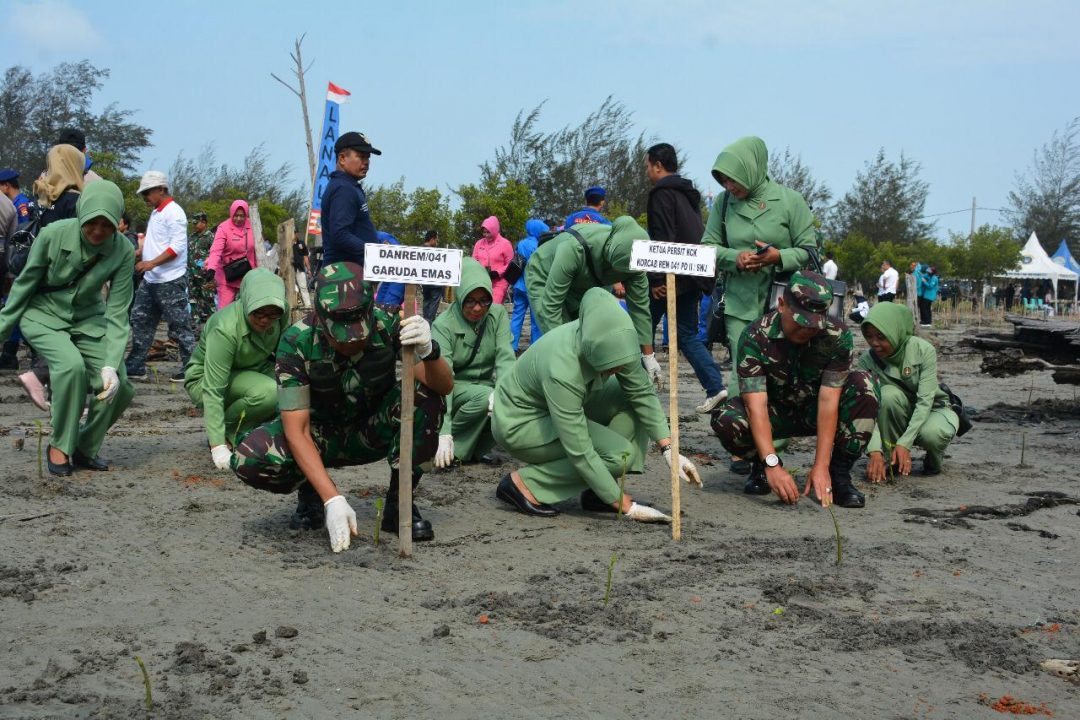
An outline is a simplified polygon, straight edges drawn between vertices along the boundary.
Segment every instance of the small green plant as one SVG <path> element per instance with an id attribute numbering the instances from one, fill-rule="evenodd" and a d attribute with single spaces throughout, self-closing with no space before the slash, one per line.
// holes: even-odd
<path id="1" fill-rule="evenodd" d="M 384 511 L 384 500 L 381 498 L 376 498 L 374 504 L 376 511 L 375 521 L 373 534 L 374 544 L 378 548 L 380 541 L 380 532 Z"/>
<path id="2" fill-rule="evenodd" d="M 37 451 L 38 471 L 39 479 L 43 479 L 44 475 L 43 464 L 43 426 L 41 420 L 34 420 L 37 427 L 37 436 L 38 440 L 37 447 Z"/>
<path id="3" fill-rule="evenodd" d="M 837 553 L 836 564 L 838 566 L 842 564 L 843 554 L 842 537 L 837 518 L 832 505 L 829 505 L 828 508 L 833 522 L 836 540 L 836 549 Z"/>
<path id="4" fill-rule="evenodd" d="M 1026 442 L 1026 430 L 1022 434 L 1022 440 L 1020 458 L 1019 466 L 1024 468 L 1025 464 Z M 39 442 L 39 448 L 40 446 L 40 440 Z"/>
<path id="5" fill-rule="evenodd" d="M 140 668 L 143 680 L 145 691 L 145 703 L 148 711 L 152 711 L 153 705 L 151 682 L 147 670 L 143 661 L 140 656 L 136 655 L 134 658 Z"/>
<path id="6" fill-rule="evenodd" d="M 1027 401 L 1027 409 L 1030 411 L 1034 386 L 1034 382 L 1035 378 L 1034 374 L 1031 375 L 1031 380 L 1029 388 L 1029 393 Z"/>
<path id="7" fill-rule="evenodd" d="M 152 374 L 154 386 L 159 384 L 159 374 L 156 366 L 151 366 L 150 369 Z"/>
<path id="8" fill-rule="evenodd" d="M 617 554 L 613 551 L 607 569 L 606 587 L 603 602 L 604 607 L 608 606 L 612 585 L 614 568 L 617 562 Z"/>
<path id="9" fill-rule="evenodd" d="M 617 513 L 617 518 L 621 521 L 623 513 L 623 500 L 625 493 L 625 484 L 627 472 L 627 464 L 629 453 L 622 452 L 623 467 L 619 482 L 620 492 Z"/>
<path id="10" fill-rule="evenodd" d="M 888 479 L 890 483 L 895 482 L 896 479 L 895 474 L 895 465 L 892 460 L 892 456 L 895 444 L 887 441 L 883 441 L 885 451 L 884 455 L 886 459 Z"/>
<path id="11" fill-rule="evenodd" d="M 246 409 L 242 409 L 238 420 L 236 426 L 234 434 L 234 444 L 239 438 L 240 431 L 246 416 Z"/>

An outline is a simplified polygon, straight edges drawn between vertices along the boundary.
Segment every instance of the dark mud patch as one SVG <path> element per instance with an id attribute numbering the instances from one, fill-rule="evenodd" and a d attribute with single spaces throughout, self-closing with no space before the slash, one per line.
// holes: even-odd
<path id="1" fill-rule="evenodd" d="M 293 530 L 287 527 L 292 508 L 290 503 L 288 512 L 246 523 L 241 538 L 241 545 L 254 549 L 261 555 L 277 560 L 285 567 L 322 568 L 327 567 L 368 569 L 380 571 L 408 572 L 414 569 L 409 564 L 399 561 L 397 535 L 380 531 L 380 545 L 374 546 L 375 513 L 374 508 L 353 507 L 357 512 L 359 536 L 351 539 L 350 549 L 340 553 L 330 553 L 327 530 Z"/>
<path id="2" fill-rule="evenodd" d="M 996 403 L 972 414 L 972 420 L 989 423 L 1034 424 L 1067 421 L 1080 422 L 1080 405 L 1073 401 L 1049 398 L 1035 399 L 1031 404 L 1015 405 L 1003 403 Z"/>
<path id="3" fill-rule="evenodd" d="M 0 565 L 0 597 L 12 597 L 28 603 L 37 599 L 41 594 L 69 583 L 68 577 L 77 572 L 86 570 L 88 566 L 69 562 L 46 564 L 45 559 L 39 558 L 34 565 L 24 568 L 4 565 Z"/>
<path id="4" fill-rule="evenodd" d="M 860 580 L 849 580 L 836 577 L 801 577 L 786 575 L 776 575 L 760 580 L 759 586 L 765 599 L 785 606 L 792 597 L 822 599 L 845 597 L 856 597 L 869 604 L 877 593 L 876 586 L 869 582 Z"/>
<path id="5" fill-rule="evenodd" d="M 917 518 L 936 520 L 985 520 L 1024 517 L 1040 510 L 1066 505 L 1080 505 L 1080 499 L 1057 491 L 1036 491 L 1025 493 L 1027 500 L 1023 503 L 995 505 L 963 505 L 953 508 L 938 509 L 916 508 L 903 509 L 899 513 Z M 965 521 L 961 526 L 968 527 Z"/>

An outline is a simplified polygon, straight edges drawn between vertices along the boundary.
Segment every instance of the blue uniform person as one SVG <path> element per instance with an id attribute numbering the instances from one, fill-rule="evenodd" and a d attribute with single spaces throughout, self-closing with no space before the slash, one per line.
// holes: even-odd
<path id="1" fill-rule="evenodd" d="M 564 228 L 568 228 L 580 223 L 597 223 L 611 226 L 611 222 L 602 214 L 606 201 L 606 192 L 604 188 L 599 186 L 592 186 L 585 190 L 585 200 L 586 206 L 580 210 L 569 215 L 565 219 Z"/>
<path id="2" fill-rule="evenodd" d="M 514 303 L 511 321 L 512 347 L 515 352 L 519 351 L 520 339 L 526 312 L 530 314 L 530 345 L 539 339 L 542 333 L 537 324 L 531 308 L 525 281 L 525 274 L 523 273 L 514 284 L 513 299 Z M 525 225 L 526 236 L 518 242 L 516 250 L 525 258 L 526 264 L 539 245 L 539 237 L 543 234 L 549 232 L 549 226 L 541 220 L 533 218 L 527 221 Z"/>
<path id="3" fill-rule="evenodd" d="M 373 147 L 363 134 L 356 132 L 346 132 L 339 137 L 335 144 L 337 164 L 324 191 L 321 201 L 321 222 L 323 242 L 322 266 L 342 261 L 352 262 L 362 267 L 364 263 L 364 245 L 369 242 L 377 242 L 375 227 L 371 219 L 366 196 L 361 183 L 368 173 L 371 155 L 381 155 L 381 151 Z"/>

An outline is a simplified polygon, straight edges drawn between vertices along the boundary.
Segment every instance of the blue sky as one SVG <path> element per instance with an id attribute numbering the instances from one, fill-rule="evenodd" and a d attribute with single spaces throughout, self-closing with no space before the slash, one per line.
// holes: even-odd
<path id="1" fill-rule="evenodd" d="M 180 151 L 192 155 L 212 140 L 222 161 L 236 163 L 256 144 L 265 142 L 275 162 L 292 162 L 297 182 L 305 175 L 306 155 L 298 101 L 269 74 L 288 75 L 293 38 L 306 31 L 305 58 L 314 63 L 308 76 L 312 122 L 320 123 L 325 82 L 332 81 L 354 94 L 342 111 L 344 129 L 362 129 L 385 154 L 373 160 L 370 182 L 389 183 L 404 175 L 407 186 L 454 186 L 477 179 L 477 166 L 506 141 L 515 113 L 547 99 L 541 122 L 545 130 L 578 123 L 610 93 L 632 110 L 639 130 L 685 150 L 684 173 L 707 191 L 717 189 L 708 172 L 719 149 L 742 135 L 759 134 L 773 151 L 789 145 L 838 196 L 850 188 L 855 174 L 880 146 L 895 160 L 902 151 L 921 163 L 930 191 L 927 214 L 969 208 L 974 195 L 982 208 L 1003 208 L 1017 172 L 1028 168 L 1034 150 L 1080 113 L 1079 3 L 1066 0 L 859 2 L 855 0 L 745 2 L 681 0 L 441 2 L 216 2 L 148 3 L 66 0 L 8 0 L 0 37 L 7 58 L 41 72 L 62 61 L 87 58 L 113 72 L 99 99 L 137 110 L 138 121 L 154 129 L 153 146 L 143 156 L 143 169 L 167 169 Z M 938 218 L 938 234 L 967 230 L 971 216 L 961 213 Z M 994 212 L 978 211 L 978 223 L 1006 221 Z"/>

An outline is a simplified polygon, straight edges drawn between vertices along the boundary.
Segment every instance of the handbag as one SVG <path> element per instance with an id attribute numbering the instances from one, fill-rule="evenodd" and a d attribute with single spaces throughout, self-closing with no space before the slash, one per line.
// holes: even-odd
<path id="1" fill-rule="evenodd" d="M 7 238 L 5 251 L 6 271 L 10 273 L 12 277 L 18 276 L 25 267 L 36 236 L 40 232 L 42 215 L 39 213 L 31 222 L 25 225 Z"/>
<path id="2" fill-rule="evenodd" d="M 252 268 L 247 256 L 247 236 L 245 232 L 244 254 L 242 257 L 224 264 L 222 268 L 225 278 L 227 282 L 234 282 L 243 278 Z"/>
<path id="3" fill-rule="evenodd" d="M 844 325 L 846 318 L 844 312 L 844 303 L 847 290 L 846 282 L 826 278 L 825 281 L 832 291 L 833 299 L 827 313 L 829 318 L 839 325 Z M 765 306 L 765 313 L 777 308 L 778 301 L 788 287 L 792 272 L 773 274 Z M 816 272 L 824 277 L 824 275 L 820 260 L 815 250 L 806 249 Z"/>
<path id="4" fill-rule="evenodd" d="M 504 272 L 503 276 L 509 284 L 514 284 L 521 278 L 525 271 L 527 260 L 519 251 L 515 250 L 514 255 L 509 264 Z"/>
<path id="5" fill-rule="evenodd" d="M 940 383 L 939 388 L 948 396 L 950 406 L 957 415 L 959 420 L 958 428 L 956 433 L 957 437 L 962 436 L 973 428 L 973 424 L 961 398 L 944 383 Z"/>

